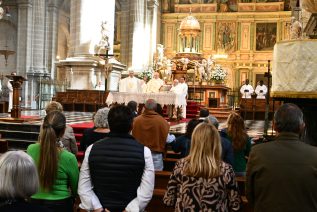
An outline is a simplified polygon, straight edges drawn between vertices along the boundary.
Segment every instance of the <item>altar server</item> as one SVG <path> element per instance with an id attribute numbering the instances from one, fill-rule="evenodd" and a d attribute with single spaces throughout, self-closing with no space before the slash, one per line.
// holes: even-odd
<path id="1" fill-rule="evenodd" d="M 249 79 L 246 79 L 245 84 L 240 88 L 240 92 L 242 96 L 242 98 L 251 98 L 251 95 L 254 91 L 253 87 L 249 84 Z"/>
<path id="2" fill-rule="evenodd" d="M 258 84 L 255 90 L 256 95 L 257 93 L 257 99 L 265 99 L 267 92 L 267 86 L 263 84 L 263 80 L 260 80 L 259 85 Z"/>

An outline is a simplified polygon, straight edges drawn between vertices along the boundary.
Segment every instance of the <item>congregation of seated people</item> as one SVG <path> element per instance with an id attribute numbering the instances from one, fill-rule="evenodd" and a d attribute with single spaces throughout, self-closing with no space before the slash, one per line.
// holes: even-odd
<path id="1" fill-rule="evenodd" d="M 144 111 L 137 115 L 135 102 L 126 105 L 114 105 L 109 108 L 100 108 L 93 117 L 94 127 L 84 131 L 79 147 L 86 152 L 80 167 L 76 158 L 76 152 L 72 146 L 74 141 L 65 142 L 68 125 L 59 103 L 52 102 L 47 106 L 46 115 L 41 125 L 38 143 L 29 145 L 26 152 L 20 151 L 9 151 L 0 156 L 0 211 L 38 211 L 67 212 L 76 211 L 78 204 L 81 211 L 152 211 L 148 208 L 156 193 L 156 174 L 165 169 L 164 163 L 167 153 L 172 150 L 179 156 L 173 169 L 167 170 L 170 176 L 159 203 L 176 211 L 247 211 L 237 177 L 245 178 L 246 194 L 248 207 L 255 211 L 317 211 L 317 187 L 316 183 L 317 169 L 317 148 L 301 141 L 300 137 L 306 129 L 302 111 L 296 105 L 287 103 L 282 105 L 274 114 L 274 129 L 277 134 L 275 140 L 267 143 L 251 146 L 251 139 L 248 135 L 242 117 L 234 112 L 230 113 L 223 128 L 219 130 L 219 121 L 204 108 L 200 113 L 200 117 L 189 120 L 185 134 L 177 137 L 169 133 L 170 125 L 162 116 L 162 108 L 152 98 L 145 102 Z"/>

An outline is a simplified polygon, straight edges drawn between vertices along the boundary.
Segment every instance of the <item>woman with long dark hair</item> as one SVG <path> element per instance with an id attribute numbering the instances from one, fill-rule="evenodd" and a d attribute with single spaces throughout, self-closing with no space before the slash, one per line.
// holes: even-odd
<path id="1" fill-rule="evenodd" d="M 66 124 L 66 118 L 61 112 L 55 111 L 47 114 L 41 127 L 39 138 L 39 143 L 30 145 L 27 150 L 27 152 L 34 160 L 38 169 L 40 185 L 40 190 L 32 196 L 32 202 L 41 205 L 43 205 L 52 210 L 58 212 L 69 212 L 73 210 L 73 198 L 77 193 L 77 189 L 79 173 L 78 165 L 76 157 L 71 153 L 65 150 L 60 145 L 60 140 L 65 132 Z"/>
<path id="2" fill-rule="evenodd" d="M 245 127 L 244 121 L 240 115 L 234 112 L 233 112 L 228 116 L 227 123 L 227 128 L 226 128 L 221 131 L 221 136 L 225 137 L 231 141 L 233 149 L 234 155 L 234 161 L 233 168 L 237 176 L 245 176 L 246 170 L 246 165 L 247 161 L 246 157 L 248 157 L 251 149 L 251 140 L 249 136 L 247 135 Z"/>

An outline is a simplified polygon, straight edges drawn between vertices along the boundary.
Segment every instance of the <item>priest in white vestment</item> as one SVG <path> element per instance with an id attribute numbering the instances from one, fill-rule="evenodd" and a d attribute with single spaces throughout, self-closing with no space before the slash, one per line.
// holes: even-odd
<path id="1" fill-rule="evenodd" d="M 249 79 L 246 79 L 245 83 L 240 89 L 240 91 L 242 98 L 251 98 L 251 96 L 254 91 L 253 87 L 249 84 Z"/>
<path id="2" fill-rule="evenodd" d="M 139 93 L 141 92 L 141 80 L 139 79 L 134 76 L 134 71 L 132 70 L 129 71 L 129 76 L 125 78 L 120 80 L 119 85 L 119 92 Z"/>
<path id="3" fill-rule="evenodd" d="M 258 84 L 255 90 L 256 95 L 257 93 L 257 99 L 264 99 L 266 98 L 267 90 L 268 90 L 266 85 L 263 84 L 263 80 L 260 80 L 259 85 Z"/>
<path id="4" fill-rule="evenodd" d="M 158 72 L 154 72 L 153 77 L 147 84 L 146 89 L 146 93 L 154 93 L 159 92 L 160 88 L 164 85 L 164 81 L 163 80 L 159 78 L 159 74 Z"/>

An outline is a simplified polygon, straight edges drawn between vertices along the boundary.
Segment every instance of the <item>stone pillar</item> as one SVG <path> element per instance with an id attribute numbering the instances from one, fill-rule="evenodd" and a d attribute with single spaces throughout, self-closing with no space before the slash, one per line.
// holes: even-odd
<path id="1" fill-rule="evenodd" d="M 115 6 L 115 0 L 94 0 L 93 4 L 90 0 L 71 0 L 71 8 L 70 23 L 71 27 L 70 32 L 70 41 L 71 45 L 70 54 L 71 57 L 81 56 L 89 54 L 93 54 L 94 45 L 98 43 L 101 39 L 101 23 L 105 21 L 107 22 L 107 27 L 109 38 L 110 45 L 111 47 L 109 53 L 113 53 L 114 28 Z"/>
<path id="2" fill-rule="evenodd" d="M 151 27 L 150 36 L 150 40 L 149 57 L 149 61 L 148 65 L 153 66 L 153 60 L 154 54 L 156 50 L 157 39 L 157 35 L 158 17 L 158 6 L 159 4 L 157 0 L 148 0 L 149 17 Z"/>
<path id="3" fill-rule="evenodd" d="M 121 41 L 121 56 L 122 62 L 128 65 L 128 67 L 132 68 L 136 71 L 141 71 L 147 66 L 152 64 L 153 60 L 153 55 L 155 51 L 156 47 L 157 38 L 158 12 L 158 5 L 159 5 L 157 0 L 137 0 L 131 1 L 123 0 L 121 3 L 122 7 L 121 28 L 122 36 Z"/>
<path id="4" fill-rule="evenodd" d="M 62 0 L 59 0 L 55 1 L 51 1 L 48 5 L 47 13 L 48 21 L 47 19 L 46 35 L 47 39 L 46 40 L 47 45 L 46 52 L 47 57 L 45 59 L 48 70 L 50 70 L 50 75 L 52 79 L 54 79 L 55 73 L 55 64 L 57 47 L 58 35 L 58 25 L 59 9 L 63 1 Z"/>
<path id="5" fill-rule="evenodd" d="M 90 0 L 71 0 L 70 17 L 70 56 L 65 60 L 60 60 L 58 65 L 63 73 L 65 71 L 70 73 L 70 89 L 88 89 L 93 90 L 95 89 L 97 73 L 101 71 L 101 77 L 104 81 L 100 84 L 106 88 L 109 73 L 105 71 L 105 61 L 101 59 L 109 60 L 99 55 L 102 59 L 93 55 L 98 53 L 105 54 L 106 52 L 104 47 L 109 43 L 110 49 L 109 54 L 113 53 L 114 30 L 115 8 L 115 0 L 94 0 L 94 3 Z M 58 74 L 62 76 L 66 74 Z"/>
<path id="6" fill-rule="evenodd" d="M 46 32 L 45 34 L 46 26 L 46 1 L 40 0 L 33 0 L 33 18 L 32 16 L 33 21 L 32 26 L 33 26 L 32 41 L 32 63 L 29 72 L 42 73 L 46 70 L 44 63 L 45 53 L 44 48 L 45 50 L 45 44 Z"/>
<path id="7" fill-rule="evenodd" d="M 18 18 L 17 39 L 17 72 L 19 75 L 26 76 L 29 69 L 31 65 L 31 59 L 32 47 L 31 43 L 32 38 L 33 18 L 33 5 L 31 0 L 17 0 L 18 8 Z M 22 97 L 25 106 L 29 106 L 29 100 L 31 97 L 32 92 L 29 92 L 28 80 L 26 81 L 23 87 L 24 91 L 22 93 Z"/>

